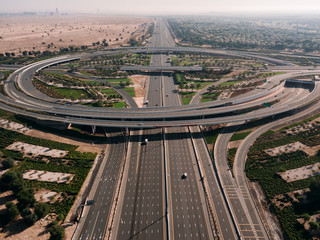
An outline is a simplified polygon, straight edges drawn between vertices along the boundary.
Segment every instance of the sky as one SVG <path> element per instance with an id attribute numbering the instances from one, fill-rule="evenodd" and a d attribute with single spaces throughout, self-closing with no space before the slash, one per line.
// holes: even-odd
<path id="1" fill-rule="evenodd" d="M 85 0 L 0 0 L 1 5 L 0 12 L 4 12 L 45 11 L 54 11 L 57 7 L 60 13 L 64 12 L 101 13 L 106 13 L 141 14 L 168 14 L 172 13 L 177 14 L 192 14 L 215 12 L 251 12 L 256 13 L 263 12 L 280 13 L 278 12 L 295 13 L 303 13 L 305 12 L 320 13 L 320 0 L 235 0 L 89 0 L 91 1 Z"/>

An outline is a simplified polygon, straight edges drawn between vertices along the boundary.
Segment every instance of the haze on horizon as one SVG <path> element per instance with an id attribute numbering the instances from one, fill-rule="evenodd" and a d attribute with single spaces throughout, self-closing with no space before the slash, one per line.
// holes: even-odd
<path id="1" fill-rule="evenodd" d="M 58 8 L 60 12 L 103 13 L 116 14 L 120 13 L 125 14 L 197 14 L 213 12 L 238 13 L 244 12 L 259 13 L 263 12 L 270 13 L 290 13 L 294 14 L 301 13 L 320 13 L 320 0 L 306 0 L 302 2 L 301 0 L 270 0 L 266 1 L 246 0 L 227 0 L 223 1 L 219 0 L 199 0 L 195 1 L 191 0 L 163 0 L 159 1 L 141 0 L 124 0 L 120 1 L 102 0 L 93 0 L 89 1 L 85 0 L 57 0 L 53 1 L 43 0 L 11 0 L 9 1 L 3 1 L 2 3 L 0 12 L 10 13 L 34 11 L 38 12 L 53 11 Z"/>

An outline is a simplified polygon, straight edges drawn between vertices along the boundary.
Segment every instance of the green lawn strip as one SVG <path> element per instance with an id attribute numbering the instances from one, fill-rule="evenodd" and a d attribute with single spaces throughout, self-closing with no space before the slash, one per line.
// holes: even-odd
<path id="1" fill-rule="evenodd" d="M 85 90 L 81 89 L 73 89 L 63 88 L 53 87 L 54 89 L 66 98 L 69 99 L 72 97 L 75 99 L 79 99 L 81 97 L 86 98 L 90 98 L 90 96 Z"/>
<path id="2" fill-rule="evenodd" d="M 135 94 L 134 87 L 126 87 L 122 89 L 127 92 L 131 97 L 135 97 Z"/>
<path id="3" fill-rule="evenodd" d="M 222 86 L 229 86 L 234 85 L 243 81 L 226 81 L 228 82 L 224 82 L 219 85 Z"/>
<path id="4" fill-rule="evenodd" d="M 227 158 L 229 167 L 232 169 L 236 153 L 237 149 L 238 148 L 230 148 L 232 149 L 228 149 L 228 154 Z"/>
<path id="5" fill-rule="evenodd" d="M 111 96 L 115 96 L 119 97 L 121 95 L 113 89 L 101 89 L 100 91 L 108 97 Z"/>
<path id="6" fill-rule="evenodd" d="M 204 133 L 207 144 L 214 144 L 217 138 L 220 133 L 221 129 L 220 128 L 216 128 L 218 129 L 208 131 Z"/>
<path id="7" fill-rule="evenodd" d="M 188 105 L 190 102 L 192 98 L 192 96 L 196 94 L 196 92 L 179 92 L 179 93 L 181 96 L 182 103 L 185 105 Z"/>
<path id="8" fill-rule="evenodd" d="M 79 72 L 81 73 L 81 74 L 89 76 L 95 76 L 95 75 L 84 70 L 83 70 Z"/>
<path id="9" fill-rule="evenodd" d="M 218 96 L 222 93 L 220 92 L 214 92 L 210 93 L 208 92 L 204 94 L 203 93 L 201 100 L 201 102 L 205 102 L 217 100 Z"/>
<path id="10" fill-rule="evenodd" d="M 183 105 L 188 105 L 190 102 L 192 98 L 190 97 L 182 97 L 182 101 Z"/>
<path id="11" fill-rule="evenodd" d="M 9 77 L 10 74 L 14 72 L 12 71 L 0 71 L 3 75 L 3 77 L 4 78 L 0 79 L 0 81 L 5 80 Z"/>
<path id="12" fill-rule="evenodd" d="M 124 82 L 124 83 L 128 81 L 130 81 L 130 79 L 126 78 L 115 78 L 113 79 L 104 79 L 105 81 L 113 83 L 117 83 Z"/>
<path id="13" fill-rule="evenodd" d="M 125 108 L 127 106 L 126 102 L 114 102 L 113 105 L 114 108 Z"/>
<path id="14" fill-rule="evenodd" d="M 252 131 L 245 131 L 247 132 L 234 133 L 231 138 L 230 141 L 234 141 L 241 140 L 247 137 Z"/>

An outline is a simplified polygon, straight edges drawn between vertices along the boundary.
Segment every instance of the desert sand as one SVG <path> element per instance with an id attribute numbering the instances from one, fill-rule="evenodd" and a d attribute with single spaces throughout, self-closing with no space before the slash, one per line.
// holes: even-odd
<path id="1" fill-rule="evenodd" d="M 110 47 L 120 46 L 125 43 L 133 36 L 137 38 L 141 37 L 145 32 L 153 19 L 141 17 L 93 15 L 56 15 L 52 16 L 46 15 L 37 15 L 33 16 L 0 16 L 0 52 L 14 52 L 17 54 L 25 50 L 29 50 L 42 51 L 47 50 L 51 51 L 58 50 L 62 47 L 88 45 L 92 46 L 92 42 L 102 42 L 105 38 Z M 47 45 L 51 45 L 49 49 Z"/>

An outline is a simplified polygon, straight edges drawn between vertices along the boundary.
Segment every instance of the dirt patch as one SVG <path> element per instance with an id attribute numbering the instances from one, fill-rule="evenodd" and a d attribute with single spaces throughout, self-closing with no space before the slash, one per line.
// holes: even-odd
<path id="1" fill-rule="evenodd" d="M 70 183 L 75 175 L 73 174 L 64 173 L 52 172 L 36 170 L 29 170 L 22 174 L 24 179 L 42 181 L 51 182 L 66 183 Z"/>
<path id="2" fill-rule="evenodd" d="M 61 194 L 56 192 L 44 189 L 37 191 L 34 195 L 37 202 L 47 202 L 54 203 L 58 198 Z"/>
<path id="3" fill-rule="evenodd" d="M 50 234 L 47 229 L 47 227 L 55 218 L 54 214 L 50 214 L 43 219 L 41 219 L 34 224 L 34 225 L 30 227 L 24 223 L 22 219 L 21 218 L 17 220 L 6 228 L 4 229 L 2 233 L 0 233 L 0 239 L 13 240 L 47 240 L 50 238 Z"/>
<path id="4" fill-rule="evenodd" d="M 310 156 L 315 156 L 320 148 L 320 146 L 310 147 L 300 142 L 297 142 L 293 143 L 281 146 L 278 147 L 265 150 L 265 152 L 271 156 L 275 156 L 280 155 L 283 153 L 289 153 L 294 152 L 299 150 L 304 152 Z"/>
<path id="5" fill-rule="evenodd" d="M 133 83 L 135 94 L 136 97 L 133 97 L 139 108 L 143 107 L 144 99 L 146 92 L 146 87 L 149 77 L 144 75 L 134 75 L 129 77 L 130 79 Z"/>
<path id="6" fill-rule="evenodd" d="M 3 128 L 14 131 L 22 133 L 26 133 L 26 132 L 30 131 L 30 129 L 21 124 L 9 121 L 5 119 L 0 118 L 0 126 Z"/>
<path id="7" fill-rule="evenodd" d="M 32 130 L 28 132 L 27 131 L 26 135 L 44 139 L 60 142 L 62 142 L 68 144 L 79 146 L 76 150 L 82 152 L 92 152 L 101 153 L 101 151 L 105 149 L 106 145 L 104 144 L 94 144 L 94 146 L 91 142 L 83 140 L 79 141 L 72 139 L 60 136 L 50 133 L 44 132 L 37 130 Z"/>
<path id="8" fill-rule="evenodd" d="M 283 172 L 279 172 L 278 174 L 287 182 L 291 182 L 312 177 L 319 175 L 320 175 L 320 163 L 316 163 L 316 164 L 304 166 L 299 168 L 293 169 Z"/>
<path id="9" fill-rule="evenodd" d="M 45 156 L 53 157 L 58 158 L 63 157 L 69 152 L 55 149 L 50 149 L 48 148 L 35 145 L 24 143 L 17 141 L 5 148 L 7 149 L 15 151 L 18 151 L 25 154 L 36 156 L 42 155 Z"/>
<path id="10" fill-rule="evenodd" d="M 90 46 L 98 41 L 102 42 L 105 38 L 109 46 L 115 47 L 125 43 L 133 36 L 140 38 L 147 29 L 152 20 L 148 18 L 140 17 L 117 16 L 89 15 L 59 15 L 51 16 L 37 15 L 35 16 L 4 16 L 0 17 L 0 43 L 2 52 L 8 51 L 18 53 L 25 50 L 38 51 L 44 51 L 45 50 L 54 51 L 64 47 L 85 45 Z"/>

